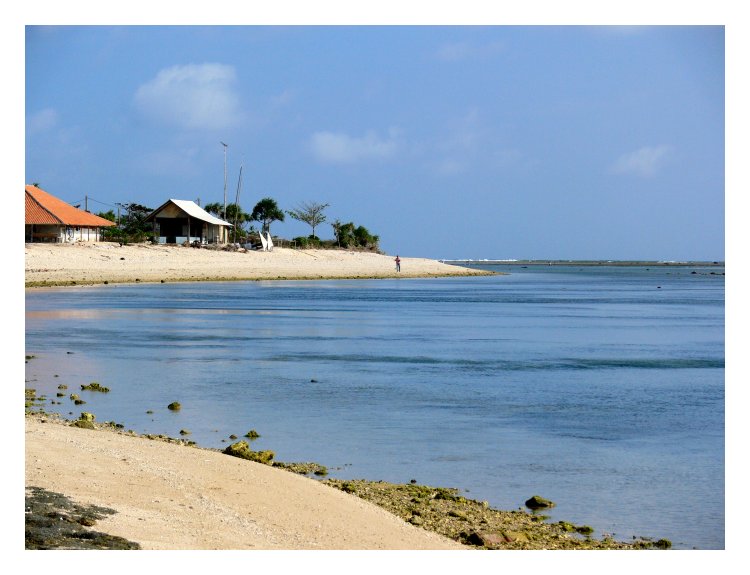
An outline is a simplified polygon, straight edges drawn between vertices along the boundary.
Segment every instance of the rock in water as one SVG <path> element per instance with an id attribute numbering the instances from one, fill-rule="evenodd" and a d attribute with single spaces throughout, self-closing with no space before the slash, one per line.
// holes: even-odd
<path id="1" fill-rule="evenodd" d="M 541 497 L 536 494 L 529 499 L 525 503 L 526 507 L 533 510 L 538 509 L 553 507 L 555 506 L 555 503 L 551 501 Z"/>

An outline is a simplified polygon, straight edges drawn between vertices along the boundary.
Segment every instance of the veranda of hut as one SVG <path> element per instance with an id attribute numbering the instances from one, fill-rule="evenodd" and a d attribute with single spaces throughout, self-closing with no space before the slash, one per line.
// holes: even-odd
<path id="1" fill-rule="evenodd" d="M 147 221 L 153 222 L 153 235 L 161 244 L 178 244 L 191 243 L 196 241 L 203 244 L 212 243 L 226 243 L 228 236 L 227 228 L 229 224 L 207 214 L 198 206 L 192 202 L 179 202 L 191 211 L 193 215 L 171 200 L 147 216 Z"/>

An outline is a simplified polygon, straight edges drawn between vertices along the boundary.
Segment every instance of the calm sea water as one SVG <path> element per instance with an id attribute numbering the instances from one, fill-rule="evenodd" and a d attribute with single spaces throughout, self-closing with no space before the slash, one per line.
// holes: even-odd
<path id="1" fill-rule="evenodd" d="M 623 541 L 638 536 L 672 539 L 675 548 L 724 549 L 724 285 L 723 268 L 481 266 L 511 275 L 417 280 L 195 283 L 88 287 L 26 291 L 26 353 L 37 356 L 26 365 L 27 384 L 53 399 L 61 382 L 88 402 L 76 407 L 67 399 L 46 409 L 77 415 L 84 408 L 95 413 L 98 421 L 115 421 L 134 431 L 178 436 L 186 428 L 201 446 L 222 448 L 254 427 L 261 435 L 252 448 L 274 450 L 278 461 L 315 461 L 328 466 L 332 477 L 419 483 L 459 488 L 466 496 L 513 510 L 535 493 L 557 502 L 549 518 L 593 526 L 596 537 L 608 533 Z M 94 380 L 112 389 L 108 394 L 80 391 L 80 385 Z M 179 413 L 165 407 L 174 400 L 183 404 Z"/>

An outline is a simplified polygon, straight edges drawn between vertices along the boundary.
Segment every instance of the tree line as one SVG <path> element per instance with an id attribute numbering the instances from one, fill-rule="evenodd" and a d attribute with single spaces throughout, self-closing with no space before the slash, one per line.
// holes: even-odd
<path id="1" fill-rule="evenodd" d="M 378 250 L 379 236 L 371 234 L 369 230 L 361 225 L 357 226 L 352 222 L 343 222 L 337 219 L 330 223 L 333 229 L 334 239 L 326 241 L 319 238 L 315 230 L 327 221 L 326 210 L 331 204 L 314 202 L 303 202 L 291 210 L 282 210 L 273 198 L 267 197 L 258 201 L 249 215 L 236 203 L 226 204 L 226 211 L 223 204 L 215 203 L 206 204 L 203 209 L 207 212 L 233 225 L 230 236 L 233 243 L 243 243 L 254 242 L 253 233 L 259 233 L 251 223 L 256 221 L 260 226 L 260 232 L 270 234 L 271 223 L 284 221 L 287 215 L 312 227 L 310 235 L 292 238 L 291 242 L 300 247 L 329 247 L 358 248 Z M 152 237 L 152 224 L 144 220 L 154 210 L 136 203 L 123 204 L 125 212 L 119 219 L 112 210 L 97 215 L 119 224 L 105 231 L 105 239 L 122 243 L 134 243 L 146 241 Z"/>

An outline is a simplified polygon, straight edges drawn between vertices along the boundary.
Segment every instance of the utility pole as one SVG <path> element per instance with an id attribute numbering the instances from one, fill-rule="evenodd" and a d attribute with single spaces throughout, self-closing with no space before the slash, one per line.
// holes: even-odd
<path id="1" fill-rule="evenodd" d="M 235 212 L 233 228 L 233 243 L 236 243 L 237 229 L 237 221 L 239 214 L 239 202 L 242 180 L 242 171 L 243 167 L 241 163 L 238 180 L 235 204 Z"/>
<path id="2" fill-rule="evenodd" d="M 224 200 L 223 219 L 226 220 L 227 188 L 227 144 L 223 142 L 220 142 L 224 148 Z"/>

